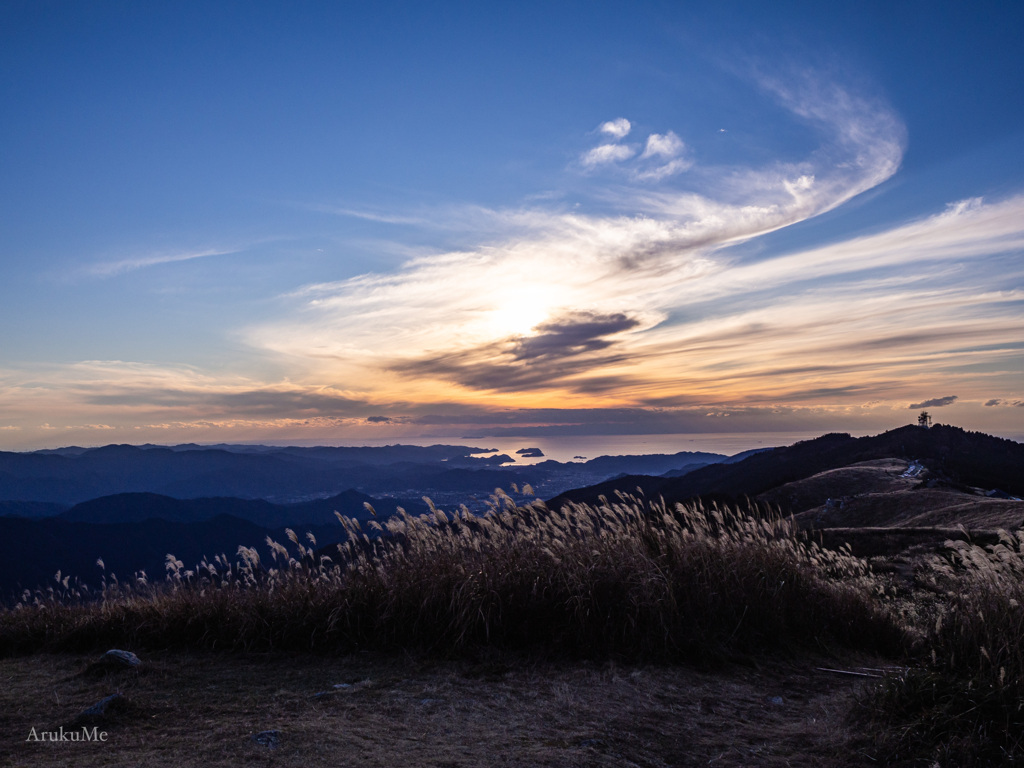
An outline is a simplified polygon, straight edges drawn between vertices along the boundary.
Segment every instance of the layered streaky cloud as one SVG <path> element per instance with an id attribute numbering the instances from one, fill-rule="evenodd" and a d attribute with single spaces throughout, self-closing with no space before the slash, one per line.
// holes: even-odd
<path id="1" fill-rule="evenodd" d="M 32 436 L 42 430 L 93 441 L 88 435 L 99 432 L 116 433 L 118 439 L 139 442 L 160 434 L 171 440 L 251 438 L 264 440 L 279 434 L 300 438 L 303 433 L 348 428 L 362 423 L 376 408 L 361 401 L 350 392 L 324 384 L 298 384 L 286 380 L 273 382 L 241 376 L 214 375 L 188 366 L 153 365 L 120 361 L 86 361 L 26 370 L 0 369 L 0 388 L 4 417 L 0 429 Z"/>
<path id="2" fill-rule="evenodd" d="M 929 399 L 919 403 L 915 403 L 908 406 L 909 409 L 932 408 L 936 408 L 951 405 L 959 399 L 958 396 L 953 395 L 951 396 L 947 396 Z"/>

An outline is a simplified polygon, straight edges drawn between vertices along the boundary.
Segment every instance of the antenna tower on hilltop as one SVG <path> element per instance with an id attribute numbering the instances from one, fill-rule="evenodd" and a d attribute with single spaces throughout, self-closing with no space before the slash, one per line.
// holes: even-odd
<path id="1" fill-rule="evenodd" d="M 918 418 L 918 425 L 923 428 L 927 429 L 930 428 L 932 421 L 930 414 L 926 411 L 922 411 Z"/>

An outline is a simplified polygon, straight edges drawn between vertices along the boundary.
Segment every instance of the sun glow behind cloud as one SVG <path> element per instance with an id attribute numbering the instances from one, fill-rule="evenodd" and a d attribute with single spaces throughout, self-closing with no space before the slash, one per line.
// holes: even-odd
<path id="1" fill-rule="evenodd" d="M 508 231 L 479 248 L 415 259 L 393 274 L 369 274 L 332 284 L 311 286 L 295 297 L 304 302 L 296 318 L 251 329 L 250 342 L 305 363 L 308 377 L 333 376 L 364 382 L 367 398 L 496 402 L 561 399 L 565 402 L 636 404 L 655 398 L 691 398 L 685 382 L 695 384 L 694 371 L 723 365 L 707 352 L 680 365 L 680 349 L 710 324 L 749 326 L 748 312 L 722 317 L 709 305 L 705 319 L 683 324 L 672 320 L 673 313 L 721 289 L 723 301 L 742 287 L 747 268 L 730 255 L 729 247 L 824 212 L 893 175 L 899 165 L 903 141 L 902 124 L 885 106 L 806 79 L 796 89 L 768 86 L 788 108 L 821 131 L 823 149 L 813 150 L 805 161 L 752 170 L 701 168 L 695 181 L 711 191 L 681 190 L 661 183 L 686 149 L 683 140 L 672 131 L 649 134 L 644 151 L 631 162 L 616 163 L 634 184 L 617 187 L 615 206 L 622 212 L 604 215 L 532 209 L 491 217 L 508 222 Z M 582 154 L 583 165 L 630 160 L 637 152 L 621 144 L 603 144 Z M 622 118 L 601 125 L 601 132 L 619 141 L 631 132 L 630 122 Z M 748 393 L 719 386 L 713 399 L 725 400 Z M 698 387 L 701 398 L 712 388 L 710 379 Z M 802 99 L 825 99 L 828 103 L 805 104 Z M 607 147 L 629 149 L 615 155 Z"/>
<path id="2" fill-rule="evenodd" d="M 900 167 L 904 127 L 887 106 L 806 77 L 792 87 L 764 79 L 763 85 L 798 117 L 819 129 L 823 142 L 803 160 L 757 169 L 692 168 L 700 192 L 667 187 L 643 162 L 679 160 L 686 145 L 673 131 L 648 136 L 644 151 L 613 154 L 605 143 L 582 154 L 584 166 L 611 159 L 634 186 L 617 187 L 614 201 L 622 213 L 601 216 L 535 209 L 491 215 L 512 229 L 481 248 L 416 259 L 397 272 L 308 288 L 300 318 L 251 329 L 251 342 L 305 363 L 310 379 L 332 376 L 364 382 L 360 395 L 369 400 L 527 407 L 814 408 L 838 411 L 862 406 L 904 408 L 910 399 L 943 383 L 977 399 L 1011 390 L 1020 373 L 1020 312 L 1007 308 L 1021 301 L 1024 272 L 1014 258 L 997 270 L 990 261 L 1024 249 L 1024 199 L 958 202 L 942 213 L 879 233 L 772 258 L 740 257 L 733 246 L 822 213 L 887 180 Z M 633 128 L 622 119 L 603 124 L 601 132 L 621 141 Z"/>

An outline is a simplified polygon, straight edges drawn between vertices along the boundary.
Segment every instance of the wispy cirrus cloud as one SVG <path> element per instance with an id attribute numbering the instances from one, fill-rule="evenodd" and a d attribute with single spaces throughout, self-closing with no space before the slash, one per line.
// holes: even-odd
<path id="1" fill-rule="evenodd" d="M 637 180 L 648 180 L 659 181 L 668 177 L 681 173 L 690 169 L 693 165 L 692 161 L 682 158 L 676 158 L 666 163 L 653 165 L 643 169 L 635 171 L 634 175 Z"/>
<path id="2" fill-rule="evenodd" d="M 135 256 L 117 260 L 97 263 L 85 268 L 84 272 L 92 276 L 101 277 L 111 277 L 145 268 L 164 264 L 181 262 L 210 257 L 227 255 L 237 253 L 240 249 L 199 249 L 201 250 L 158 253 Z"/>

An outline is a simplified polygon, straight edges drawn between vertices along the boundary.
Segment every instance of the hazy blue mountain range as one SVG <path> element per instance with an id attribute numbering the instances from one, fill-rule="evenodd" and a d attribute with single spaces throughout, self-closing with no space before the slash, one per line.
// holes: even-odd
<path id="1" fill-rule="evenodd" d="M 111 445 L 94 449 L 24 453 L 0 452 L 0 499 L 72 504 L 101 496 L 130 492 L 152 492 L 180 498 L 228 496 L 285 500 L 330 495 L 362 485 L 378 486 L 389 478 L 431 467 L 441 470 L 456 467 L 482 468 L 512 459 L 498 456 L 475 457 L 482 449 L 448 446 L 396 446 L 380 448 L 278 448 L 261 450 L 190 447 L 169 448 L 150 446 Z"/>
<path id="2" fill-rule="evenodd" d="M 513 463 L 513 458 L 484 449 L 464 446 L 395 446 L 364 448 L 233 446 L 200 447 L 191 445 L 171 447 L 112 445 L 93 449 L 70 448 L 29 453 L 0 452 L 0 500 L 71 505 L 100 497 L 126 493 L 153 493 L 175 498 L 230 497 L 288 502 L 332 496 L 352 488 L 374 496 L 400 496 L 418 498 L 423 495 L 456 494 L 460 499 L 438 498 L 434 500 L 459 503 L 468 494 L 488 494 L 498 487 L 531 483 L 539 495 L 550 496 L 572 487 L 594 483 L 624 473 L 662 474 L 726 459 L 720 454 L 685 452 L 672 455 L 601 457 L 585 462 L 546 461 L 535 465 L 502 466 Z"/>

